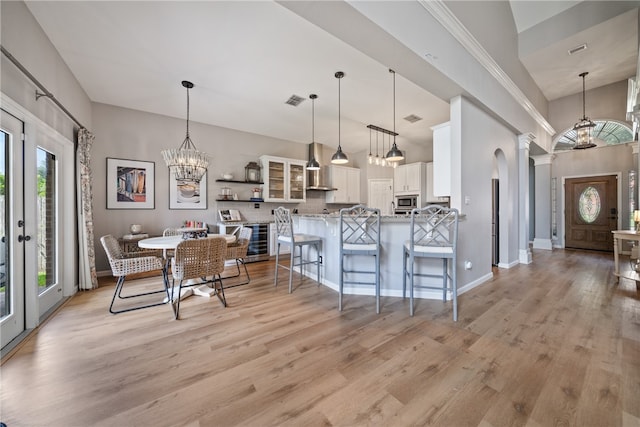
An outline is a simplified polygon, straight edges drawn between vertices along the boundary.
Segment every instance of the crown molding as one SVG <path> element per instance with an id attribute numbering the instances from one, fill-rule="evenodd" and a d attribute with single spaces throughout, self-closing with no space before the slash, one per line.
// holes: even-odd
<path id="1" fill-rule="evenodd" d="M 554 129 L 550 124 L 535 107 L 527 97 L 511 79 L 477 40 L 458 19 L 442 0 L 416 0 L 472 55 L 517 102 L 550 136 L 556 133 Z"/>

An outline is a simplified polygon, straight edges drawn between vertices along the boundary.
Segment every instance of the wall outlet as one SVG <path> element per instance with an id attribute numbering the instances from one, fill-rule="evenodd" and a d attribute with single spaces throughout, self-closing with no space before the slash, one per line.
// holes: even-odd
<path id="1" fill-rule="evenodd" d="M 319 257 L 319 263 L 322 264 L 323 264 L 323 258 L 321 254 Z"/>
<path id="2" fill-rule="evenodd" d="M 254 206 L 255 209 L 259 209 L 260 208 L 260 204 L 259 203 L 255 203 Z"/>
<path id="3" fill-rule="evenodd" d="M 465 270 L 471 270 L 473 265 L 472 266 L 472 262 L 467 260 L 466 262 L 465 260 L 464 266 Z"/>

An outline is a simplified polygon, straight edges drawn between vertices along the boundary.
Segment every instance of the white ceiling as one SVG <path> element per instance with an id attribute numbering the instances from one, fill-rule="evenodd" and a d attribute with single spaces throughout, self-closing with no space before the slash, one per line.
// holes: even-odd
<path id="1" fill-rule="evenodd" d="M 311 105 L 308 94 L 318 94 L 315 104 L 315 141 L 332 146 L 338 145 L 338 81 L 334 76 L 335 71 L 345 71 L 345 77 L 341 81 L 341 139 L 344 150 L 350 153 L 369 149 L 368 123 L 393 130 L 393 82 L 387 66 L 378 62 L 275 2 L 232 1 L 168 2 L 27 1 L 27 5 L 92 101 L 181 118 L 186 118 L 186 91 L 179 82 L 190 79 L 196 86 L 191 91 L 191 120 L 303 143 L 311 143 Z M 598 70 L 588 87 L 593 88 L 597 82 L 613 82 L 634 75 L 637 58 L 637 16 L 634 22 L 630 14 L 613 23 L 555 40 L 547 46 L 534 47 L 521 59 L 549 100 L 582 90 L 577 74 L 582 71 Z M 431 126 L 448 120 L 449 105 L 398 74 L 396 78 L 396 128 L 399 146 L 406 141 L 430 146 Z M 533 31 L 550 16 L 566 13 L 566 7 L 549 8 L 546 2 L 517 2 L 511 2 L 517 28 L 524 33 Z M 585 39 L 591 44 L 584 59 L 591 69 L 577 68 L 563 61 L 565 44 Z M 284 103 L 292 94 L 306 98 L 297 108 Z M 619 55 L 625 59 L 615 67 L 603 67 Z M 402 118 L 414 114 L 424 119 L 412 124 Z M 537 4 L 546 6 L 541 13 L 533 14 Z M 198 144 L 198 134 L 192 134 L 194 141 Z M 603 41 L 597 44 L 591 36 Z"/>

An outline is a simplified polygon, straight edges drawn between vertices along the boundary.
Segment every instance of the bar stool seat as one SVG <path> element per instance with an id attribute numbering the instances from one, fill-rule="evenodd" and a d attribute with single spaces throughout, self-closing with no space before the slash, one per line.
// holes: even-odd
<path id="1" fill-rule="evenodd" d="M 278 273 L 278 267 L 289 270 L 289 293 L 292 293 L 292 281 L 293 271 L 297 266 L 300 269 L 301 283 L 304 277 L 303 266 L 311 264 L 315 264 L 317 269 L 317 278 L 318 286 L 320 283 L 320 250 L 322 243 L 322 238 L 314 235 L 299 233 L 294 233 L 290 210 L 283 207 L 278 207 L 274 212 L 276 223 L 276 232 L 277 236 L 276 243 L 276 265 L 274 283 L 277 287 Z M 286 245 L 290 247 L 290 259 L 289 266 L 279 263 L 280 248 L 282 244 Z M 316 253 L 316 260 L 304 259 L 302 248 L 305 246 L 314 246 Z M 299 251 L 299 255 L 295 255 L 296 249 Z"/>

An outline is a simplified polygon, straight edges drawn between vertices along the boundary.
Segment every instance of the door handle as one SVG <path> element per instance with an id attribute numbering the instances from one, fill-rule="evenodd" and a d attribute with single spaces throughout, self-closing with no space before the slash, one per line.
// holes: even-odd
<path id="1" fill-rule="evenodd" d="M 31 240 L 31 236 L 27 235 L 19 235 L 18 238 L 18 242 L 29 241 Z"/>

